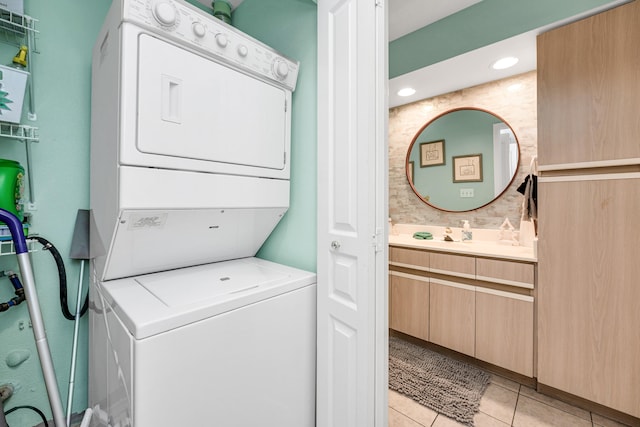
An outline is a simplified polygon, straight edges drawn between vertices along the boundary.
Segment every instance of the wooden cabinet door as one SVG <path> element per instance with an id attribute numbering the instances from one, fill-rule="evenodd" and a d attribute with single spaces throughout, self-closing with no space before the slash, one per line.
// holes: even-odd
<path id="1" fill-rule="evenodd" d="M 390 303 L 389 312 L 389 327 L 394 330 L 410 335 L 428 342 L 429 336 L 429 278 L 392 271 L 389 276 L 389 299 Z"/>
<path id="2" fill-rule="evenodd" d="M 578 181 L 541 182 L 538 194 L 540 210 L 538 260 L 538 382 L 640 418 L 640 263 L 638 255 L 640 244 L 640 174 L 636 173 L 625 179 L 608 179 L 604 175 L 600 180 Z"/>
<path id="3" fill-rule="evenodd" d="M 637 114 L 640 109 L 640 50 L 637 45 L 640 38 L 640 2 L 636 1 L 550 31 L 538 36 L 537 66 L 538 80 L 538 158 L 540 166 L 632 158 L 640 158 L 640 145 L 637 141 L 640 134 L 640 121 Z"/>
<path id="4" fill-rule="evenodd" d="M 431 342 L 471 356 L 475 355 L 475 288 L 471 286 L 432 278 L 430 282 L 430 329 L 429 334 Z"/>
<path id="5" fill-rule="evenodd" d="M 534 377 L 533 366 L 533 318 L 533 297 L 482 288 L 476 288 L 476 358 L 530 377 Z"/>

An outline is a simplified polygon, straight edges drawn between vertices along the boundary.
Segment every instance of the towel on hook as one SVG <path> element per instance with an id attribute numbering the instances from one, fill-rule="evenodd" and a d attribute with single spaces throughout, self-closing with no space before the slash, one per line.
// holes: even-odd
<path id="1" fill-rule="evenodd" d="M 526 219 L 532 220 L 535 224 L 537 220 L 537 175 L 536 177 L 537 169 L 537 156 L 534 155 L 531 159 L 529 170 L 529 173 L 522 184 L 517 189 L 517 191 L 524 195 L 523 201 L 522 216 L 521 220 Z"/>
<path id="2" fill-rule="evenodd" d="M 531 174 L 526 176 L 524 181 L 518 186 L 517 191 L 524 195 L 524 205 L 526 208 L 526 216 L 530 219 L 537 219 L 537 182 L 538 176 Z"/>

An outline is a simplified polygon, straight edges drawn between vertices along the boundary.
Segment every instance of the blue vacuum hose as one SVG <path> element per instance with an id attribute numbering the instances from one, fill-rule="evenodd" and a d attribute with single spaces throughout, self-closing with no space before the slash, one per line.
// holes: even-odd
<path id="1" fill-rule="evenodd" d="M 8 226 L 9 230 L 14 242 L 16 254 L 28 253 L 28 249 L 25 237 L 24 235 L 23 226 L 19 218 L 12 213 L 4 209 L 0 208 L 0 221 L 4 222 Z"/>

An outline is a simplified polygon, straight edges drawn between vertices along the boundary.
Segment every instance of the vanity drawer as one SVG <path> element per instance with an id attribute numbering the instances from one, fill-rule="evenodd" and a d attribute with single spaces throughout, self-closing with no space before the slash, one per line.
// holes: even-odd
<path id="1" fill-rule="evenodd" d="M 408 268 L 425 271 L 429 271 L 430 259 L 430 253 L 426 251 L 394 247 L 389 247 L 389 264 L 395 266 Z"/>
<path id="2" fill-rule="evenodd" d="M 477 258 L 476 263 L 476 276 L 477 280 L 488 281 L 507 285 L 534 289 L 535 272 L 535 268 L 533 264 L 509 261 L 481 258 Z"/>
<path id="3" fill-rule="evenodd" d="M 467 278 L 471 279 L 475 279 L 476 270 L 475 265 L 475 258 L 470 256 L 465 256 L 439 253 L 431 253 L 430 260 L 429 271 L 435 273 Z"/>

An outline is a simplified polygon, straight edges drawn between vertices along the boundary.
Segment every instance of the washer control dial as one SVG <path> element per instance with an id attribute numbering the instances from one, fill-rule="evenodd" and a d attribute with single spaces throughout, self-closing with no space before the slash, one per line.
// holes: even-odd
<path id="1" fill-rule="evenodd" d="M 152 10 L 154 18 L 162 25 L 168 27 L 173 25 L 177 22 L 177 18 L 178 14 L 175 6 L 172 2 L 168 1 L 160 1 L 155 3 Z"/>
<path id="2" fill-rule="evenodd" d="M 287 63 L 280 59 L 275 59 L 273 63 L 273 73 L 277 79 L 282 80 L 283 80 L 288 76 L 289 72 L 289 68 L 287 64 Z"/>
<path id="3" fill-rule="evenodd" d="M 206 29 L 204 25 L 200 22 L 197 21 L 193 23 L 192 28 L 193 32 L 196 36 L 200 38 L 204 37 L 206 33 Z"/>
<path id="4" fill-rule="evenodd" d="M 216 41 L 219 47 L 225 48 L 226 47 L 228 43 L 228 39 L 225 33 L 218 33 L 216 36 Z"/>
<path id="5" fill-rule="evenodd" d="M 246 46 L 241 44 L 241 45 L 238 46 L 237 51 L 240 57 L 246 57 L 248 54 L 248 49 Z"/>

